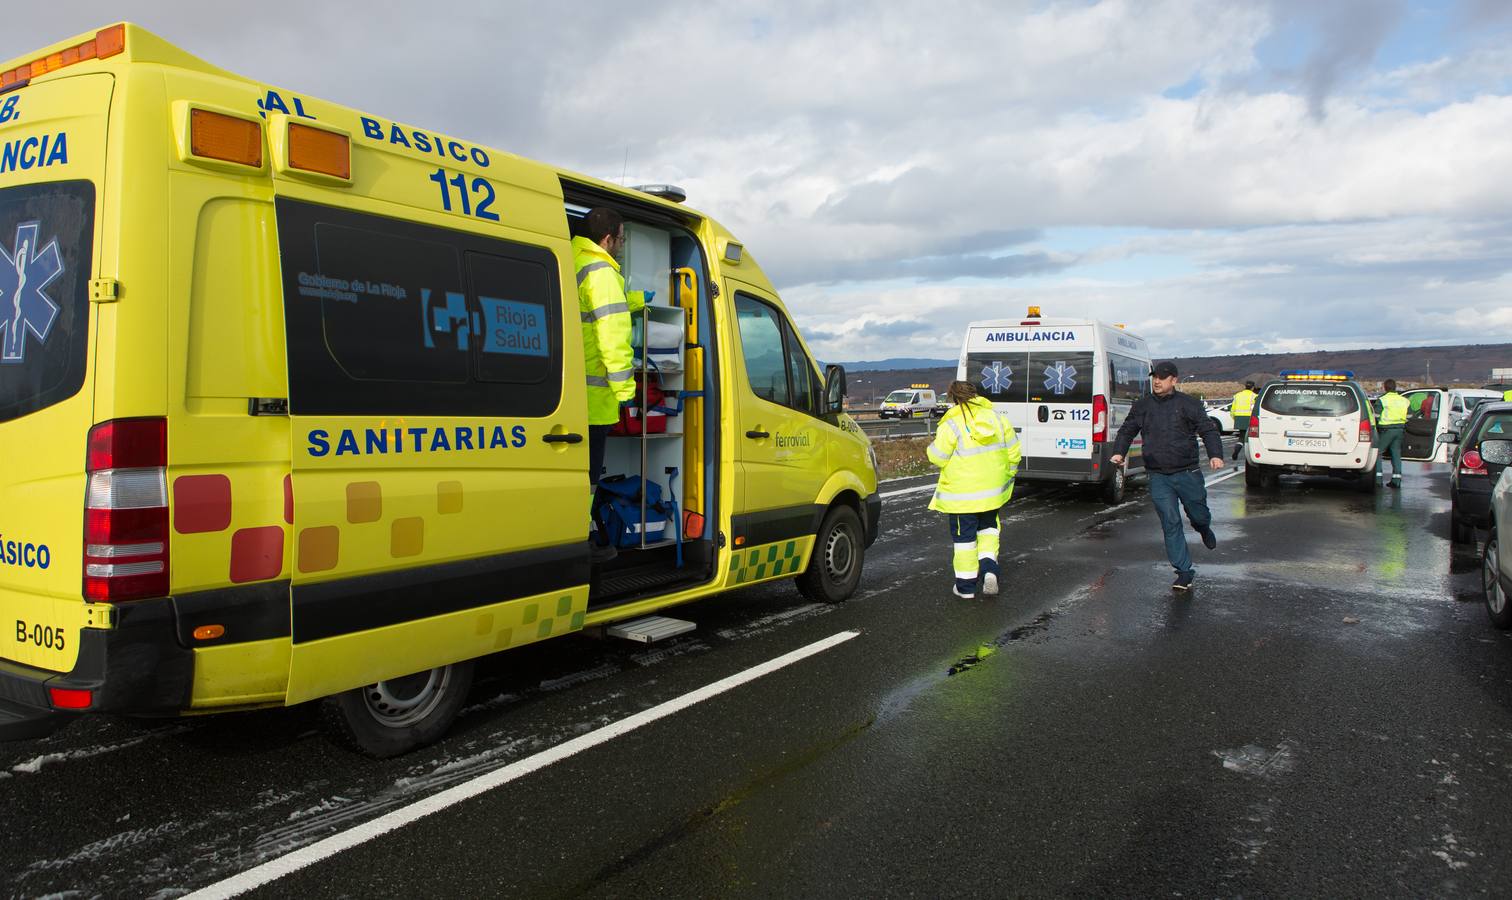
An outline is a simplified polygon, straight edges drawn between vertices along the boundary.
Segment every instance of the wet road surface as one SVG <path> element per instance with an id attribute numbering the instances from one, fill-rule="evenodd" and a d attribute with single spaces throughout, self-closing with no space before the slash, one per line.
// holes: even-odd
<path id="1" fill-rule="evenodd" d="M 1364 497 L 1342 482 L 1287 480 L 1279 492 L 1247 493 L 1239 477 L 1209 488 L 1221 546 L 1209 553 L 1191 536 L 1199 579 L 1191 595 L 1173 594 L 1155 517 L 1143 489 L 1112 510 L 1081 490 L 1026 486 L 1009 506 L 1004 529 L 1004 595 L 967 602 L 951 596 L 946 528 L 917 481 L 885 485 L 884 536 L 871 550 L 859 595 L 838 607 L 808 604 L 786 583 L 749 589 L 673 611 L 700 624 L 696 633 L 651 646 L 570 637 L 490 659 L 456 728 L 440 745 L 385 763 L 354 757 L 324 741 L 311 708 L 161 723 L 88 720 L 46 741 L 0 746 L 0 862 L 6 894 L 179 896 L 569 742 L 791 651 L 854 630 L 858 636 L 270 882 L 252 894 L 319 897 L 395 895 L 644 897 L 1015 894 L 1413 896 L 1504 892 L 1512 872 L 1512 643 L 1485 620 L 1475 557 L 1449 547 L 1445 472 L 1413 466 L 1405 491 Z"/>

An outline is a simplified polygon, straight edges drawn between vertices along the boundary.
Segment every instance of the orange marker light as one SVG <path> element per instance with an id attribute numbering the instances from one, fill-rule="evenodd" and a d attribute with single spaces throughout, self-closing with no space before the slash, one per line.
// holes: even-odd
<path id="1" fill-rule="evenodd" d="M 96 33 L 95 43 L 98 57 L 102 59 L 119 54 L 125 50 L 125 25 L 116 25 Z"/>
<path id="2" fill-rule="evenodd" d="M 288 135 L 289 166 L 295 169 L 329 175 L 346 180 L 351 178 L 351 164 L 350 141 L 347 136 L 295 123 L 290 123 Z"/>
<path id="3" fill-rule="evenodd" d="M 743 536 L 737 536 L 734 540 L 734 545 L 738 547 L 743 546 L 746 542 L 746 538 Z"/>
<path id="4" fill-rule="evenodd" d="M 197 626 L 193 632 L 193 637 L 197 640 L 212 640 L 222 637 L 225 633 L 225 626 L 218 624 Z"/>
<path id="5" fill-rule="evenodd" d="M 116 25 L 98 32 L 94 38 L 11 70 L 0 73 L 0 87 L 4 87 L 52 72 L 74 64 L 98 58 L 104 58 L 120 54 L 125 50 L 125 25 Z"/>
<path id="6" fill-rule="evenodd" d="M 201 109 L 192 109 L 190 113 L 190 136 L 191 152 L 194 156 L 231 162 L 256 168 L 262 166 L 262 137 L 260 125 L 254 122 Z"/>

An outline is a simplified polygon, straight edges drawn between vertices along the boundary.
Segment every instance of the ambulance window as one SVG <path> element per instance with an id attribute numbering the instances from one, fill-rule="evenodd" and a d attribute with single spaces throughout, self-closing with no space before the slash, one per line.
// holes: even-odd
<path id="1" fill-rule="evenodd" d="M 542 250 L 532 259 L 528 248 L 520 248 L 519 258 L 469 253 L 468 262 L 476 308 L 481 314 L 481 340 L 477 341 L 478 377 L 484 381 L 520 384 L 537 384 L 559 374 L 560 312 L 555 283 L 557 273 L 549 251 Z"/>
<path id="2" fill-rule="evenodd" d="M 300 290 L 288 303 L 319 307 L 325 343 L 331 356 L 350 379 L 361 381 L 405 381 L 462 384 L 469 379 L 469 320 L 459 252 L 452 245 L 394 233 L 386 228 L 354 228 L 323 222 L 315 227 L 316 269 L 301 280 Z"/>
<path id="3" fill-rule="evenodd" d="M 1108 358 L 1111 370 L 1109 379 L 1112 398 L 1116 400 L 1136 400 L 1148 392 L 1148 381 L 1150 366 L 1148 362 L 1116 354 L 1109 353 Z"/>
<path id="4" fill-rule="evenodd" d="M 451 230 L 280 198 L 277 203 L 290 379 L 290 409 L 297 414 L 402 414 L 539 416 L 557 408 L 561 394 L 561 309 L 556 258 L 549 250 Z"/>
<path id="5" fill-rule="evenodd" d="M 818 380 L 812 363 L 807 356 L 789 323 L 783 320 L 783 330 L 787 345 L 788 366 L 791 378 L 793 399 L 792 408 L 815 415 L 819 413 L 818 393 L 820 389 Z"/>
<path id="6" fill-rule="evenodd" d="M 74 396 L 83 386 L 87 360 L 90 303 L 87 294 L 91 267 L 95 193 L 91 182 L 73 181 L 18 186 L 0 190 L 0 421 L 10 421 Z"/>
<path id="7" fill-rule="evenodd" d="M 752 390 L 758 397 L 786 406 L 791 405 L 781 323 L 774 308 L 744 295 L 736 295 L 737 319 L 748 380 Z"/>
<path id="8" fill-rule="evenodd" d="M 977 386 L 979 395 L 995 403 L 1025 402 L 1024 376 L 1027 353 L 970 353 L 967 358 L 966 377 Z"/>
<path id="9" fill-rule="evenodd" d="M 1026 374 L 1028 400 L 1032 403 L 1092 403 L 1094 354 L 1089 351 L 1077 351 L 1045 352 L 1030 353 Z"/>

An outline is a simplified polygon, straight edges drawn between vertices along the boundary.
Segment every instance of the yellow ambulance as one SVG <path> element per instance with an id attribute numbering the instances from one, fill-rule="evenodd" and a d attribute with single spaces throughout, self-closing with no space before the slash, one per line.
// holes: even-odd
<path id="1" fill-rule="evenodd" d="M 668 188 L 629 189 L 220 71 L 133 24 L 117 24 L 0 65 L 0 739 L 37 737 L 86 712 L 171 716 L 320 700 L 335 735 L 366 754 L 389 756 L 438 738 L 463 703 L 475 658 L 773 579 L 795 578 L 805 595 L 836 602 L 854 591 L 880 518 L 874 455 L 860 428 L 841 410 L 844 371 L 819 369 L 768 279 L 739 241 Z M 606 479 L 622 487 L 613 529 L 589 509 L 586 380 L 570 233 L 591 207 L 614 208 L 626 221 L 628 287 L 656 292 L 634 327 L 643 415 L 629 408 L 607 442 Z M 619 546 L 618 558 L 599 567 L 591 562 L 590 530 Z"/>

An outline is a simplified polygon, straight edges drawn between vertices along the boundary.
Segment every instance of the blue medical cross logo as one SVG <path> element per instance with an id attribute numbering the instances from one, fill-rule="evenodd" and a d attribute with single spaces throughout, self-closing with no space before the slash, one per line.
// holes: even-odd
<path id="1" fill-rule="evenodd" d="M 980 383 L 986 392 L 990 393 L 999 394 L 1007 392 L 1012 384 L 1012 369 L 999 361 L 995 361 L 989 366 L 984 366 L 980 373 L 981 379 Z"/>
<path id="2" fill-rule="evenodd" d="M 1074 365 L 1068 366 L 1064 361 L 1057 361 L 1053 367 L 1047 365 L 1044 370 L 1045 378 L 1043 387 L 1057 395 L 1063 395 L 1075 389 L 1077 369 Z"/>
<path id="3" fill-rule="evenodd" d="M 45 342 L 61 308 L 44 293 L 44 289 L 64 271 L 56 239 L 39 248 L 40 221 L 30 221 L 18 225 L 12 254 L 0 245 L 0 364 L 19 364 L 24 362 L 27 332 L 31 333 L 40 344 Z"/>

